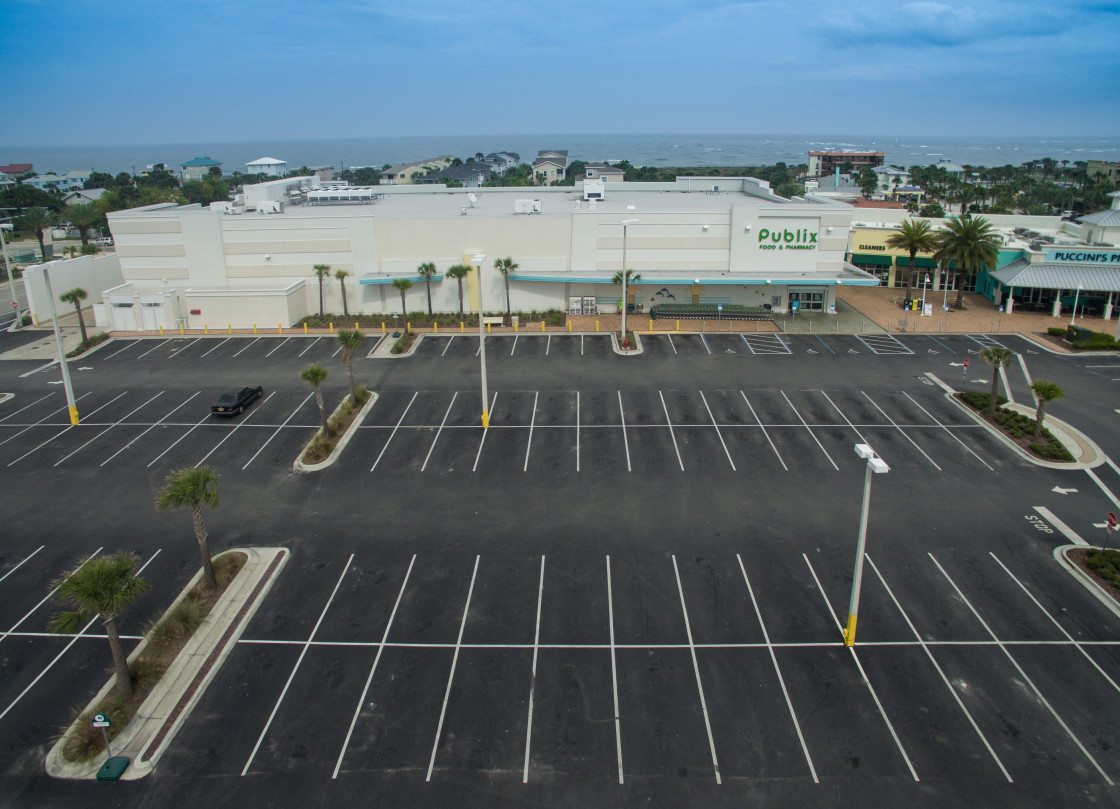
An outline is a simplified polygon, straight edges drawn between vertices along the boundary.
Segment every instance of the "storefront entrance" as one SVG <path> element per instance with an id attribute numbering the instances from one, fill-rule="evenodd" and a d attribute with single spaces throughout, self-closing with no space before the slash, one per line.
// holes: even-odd
<path id="1" fill-rule="evenodd" d="M 792 291 L 789 292 L 789 302 L 791 310 L 796 309 L 802 312 L 823 312 L 825 294 L 823 290 L 806 290 Z"/>

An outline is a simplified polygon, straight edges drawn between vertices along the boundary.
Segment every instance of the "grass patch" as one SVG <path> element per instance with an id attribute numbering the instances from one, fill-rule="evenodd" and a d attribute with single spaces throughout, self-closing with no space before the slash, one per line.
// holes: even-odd
<path id="1" fill-rule="evenodd" d="M 328 328 L 332 323 L 336 330 L 340 328 L 352 328 L 356 322 L 359 328 L 366 331 L 380 330 L 383 325 L 394 330 L 398 328 L 403 329 L 399 316 L 395 318 L 390 314 L 353 314 L 346 316 L 335 314 L 326 314 L 322 316 L 314 314 L 304 318 L 297 323 L 297 327 L 305 324 L 310 328 Z M 431 315 L 424 311 L 408 312 L 406 322 L 414 328 L 429 328 L 437 324 L 440 328 L 456 327 L 461 323 L 478 328 L 478 313 L 460 315 L 458 312 L 437 312 Z M 549 310 L 513 311 L 512 315 L 517 316 L 523 326 L 543 321 L 549 326 L 563 326 L 566 321 L 566 314 L 563 310 L 551 309 Z M 507 313 L 503 310 L 499 312 L 487 312 L 486 317 L 506 317 Z"/>
<path id="2" fill-rule="evenodd" d="M 401 335 L 394 343 L 390 353 L 396 354 L 400 354 L 405 352 L 409 349 L 416 338 L 416 333 L 412 332 L 406 332 Z"/>
<path id="3" fill-rule="evenodd" d="M 1047 329 L 1047 333 L 1052 336 L 1059 337 L 1064 337 L 1066 333 L 1066 329 L 1059 327 L 1050 327 Z"/>
<path id="4" fill-rule="evenodd" d="M 111 335 L 108 333 L 103 333 L 94 336 L 84 343 L 79 344 L 79 346 L 66 354 L 67 358 L 72 358 L 81 355 L 95 346 L 110 339 Z"/>
<path id="5" fill-rule="evenodd" d="M 335 439 L 347 430 L 371 396 L 370 390 L 364 385 L 356 387 L 354 397 L 348 396 L 333 415 L 328 419 L 327 434 L 323 434 L 321 428 L 305 449 L 301 459 L 304 464 L 313 465 L 325 461 L 335 449 L 337 443 Z"/>
<path id="6" fill-rule="evenodd" d="M 1044 426 L 1038 441 L 1033 440 L 1036 422 L 1032 417 L 1012 411 L 1000 409 L 1008 402 L 1005 397 L 997 396 L 997 408 L 994 417 L 989 415 L 990 393 L 976 391 L 966 391 L 958 394 L 958 398 L 977 412 L 987 421 L 1000 429 L 1004 435 L 1037 457 L 1047 460 L 1062 462 L 1074 462 L 1074 458 L 1065 447 Z"/>
<path id="7" fill-rule="evenodd" d="M 1116 591 L 1120 593 L 1120 550 L 1108 550 L 1104 551 L 1094 548 L 1090 548 L 1085 551 L 1085 564 L 1097 577 Z"/>
<path id="8" fill-rule="evenodd" d="M 218 589 L 206 590 L 197 585 L 174 607 L 149 624 L 145 634 L 148 642 L 140 656 L 128 663 L 134 683 L 132 698 L 125 699 L 111 692 L 94 707 L 84 711 L 74 710 L 76 724 L 63 749 L 64 759 L 73 762 L 88 761 L 104 751 L 104 740 L 100 729 L 92 727 L 92 716 L 98 712 L 110 716 L 112 726 L 106 730 L 111 740 L 124 729 L 212 609 L 215 603 L 247 561 L 245 553 L 226 553 L 214 558 L 213 562 Z"/>

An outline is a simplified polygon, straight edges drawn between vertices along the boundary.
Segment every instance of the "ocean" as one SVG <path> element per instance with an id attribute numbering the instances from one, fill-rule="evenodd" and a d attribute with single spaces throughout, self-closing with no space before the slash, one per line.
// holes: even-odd
<path id="1" fill-rule="evenodd" d="M 887 164 L 925 166 L 943 159 L 960 164 L 991 166 L 1014 165 L 1045 157 L 1060 161 L 1120 160 L 1120 137 L 952 137 L 894 136 L 872 137 L 801 135 L 629 135 L 549 134 L 541 135 L 470 135 L 255 141 L 219 143 L 145 144 L 114 146 L 0 146 L 0 164 L 31 162 L 37 172 L 91 169 L 110 173 L 143 171 L 148 165 L 162 162 L 172 169 L 195 157 L 207 156 L 221 162 L 224 172 L 245 171 L 246 162 L 268 156 L 286 161 L 291 170 L 300 166 L 379 167 L 445 155 L 467 158 L 479 152 L 514 151 L 527 163 L 542 149 L 567 149 L 571 159 L 615 162 L 625 159 L 637 166 L 732 166 L 806 163 L 808 150 L 855 150 L 884 151 Z"/>

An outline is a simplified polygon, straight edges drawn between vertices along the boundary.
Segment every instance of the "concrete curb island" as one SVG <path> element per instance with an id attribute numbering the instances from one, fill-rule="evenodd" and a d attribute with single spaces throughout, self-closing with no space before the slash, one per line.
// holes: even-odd
<path id="1" fill-rule="evenodd" d="M 318 464 L 305 464 L 302 460 L 304 453 L 321 431 L 317 431 L 304 447 L 293 464 L 293 470 L 299 472 L 314 472 L 328 468 L 336 462 L 344 449 L 363 422 L 366 417 L 380 396 L 376 393 L 370 391 L 370 398 L 351 422 L 327 458 Z M 331 415 L 331 419 L 340 411 L 349 397 L 349 393 Z"/>
<path id="2" fill-rule="evenodd" d="M 1053 555 L 1060 565 L 1070 573 L 1093 595 L 1107 608 L 1120 619 L 1120 605 L 1114 597 L 1100 586 L 1093 578 L 1089 576 L 1075 563 L 1069 560 L 1068 553 L 1075 550 L 1087 550 L 1089 546 L 1073 544 L 1060 546 L 1054 549 Z"/>
<path id="3" fill-rule="evenodd" d="M 125 728 L 110 744 L 114 755 L 131 758 L 130 765 L 121 776 L 122 780 L 135 780 L 150 774 L 218 671 L 290 556 L 287 548 L 234 548 L 222 553 L 244 553 L 248 557 L 246 563 L 218 600 L 209 614 Z M 76 724 L 77 719 L 49 752 L 44 763 L 49 776 L 62 779 L 93 780 L 109 756 L 104 752 L 87 762 L 68 762 L 61 753 Z M 174 609 L 203 577 L 201 568 L 167 609 Z M 111 692 L 113 681 L 112 676 L 85 708 L 89 711 Z M 142 653 L 148 643 L 145 637 L 128 658 L 130 663 Z"/>

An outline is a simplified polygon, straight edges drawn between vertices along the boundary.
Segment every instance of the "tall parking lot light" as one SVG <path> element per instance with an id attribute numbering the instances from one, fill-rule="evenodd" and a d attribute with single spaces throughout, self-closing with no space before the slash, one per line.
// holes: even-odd
<path id="1" fill-rule="evenodd" d="M 846 646 L 854 646 L 866 540 L 866 535 L 872 474 L 889 472 L 889 466 L 866 444 L 855 444 L 856 455 L 867 460 L 858 540 L 853 580 L 847 624 L 844 633 L 844 642 Z"/>
<path id="2" fill-rule="evenodd" d="M 479 327 L 480 351 L 482 410 L 481 421 L 484 429 L 488 428 L 489 422 L 486 362 L 483 295 L 482 268 L 485 258 L 485 254 L 474 254 L 469 263 L 476 268 L 478 275 Z"/>
<path id="3" fill-rule="evenodd" d="M 54 296 L 49 274 L 49 265 L 43 265 L 43 272 L 51 313 L 53 327 L 58 353 L 71 424 L 79 425 L 79 417 L 70 377 L 59 325 Z"/>
<path id="4" fill-rule="evenodd" d="M 628 348 L 626 323 L 627 317 L 628 300 L 627 289 L 627 262 L 626 258 L 627 248 L 627 230 L 629 225 L 639 223 L 637 218 L 622 220 L 623 232 L 623 249 L 622 274 L 622 303 L 621 310 L 622 314 L 621 327 L 622 325 L 621 334 L 622 344 L 624 348 Z"/>
<path id="5" fill-rule="evenodd" d="M 15 306 L 13 308 L 16 315 L 16 322 L 15 326 L 18 330 L 20 326 L 19 308 L 14 281 L 14 277 L 11 268 L 7 246 L 4 236 L 4 230 L 13 230 L 13 225 L 10 223 L 2 223 L 0 226 L 0 249 L 3 253 L 4 264 L 8 279 L 12 302 Z"/>

